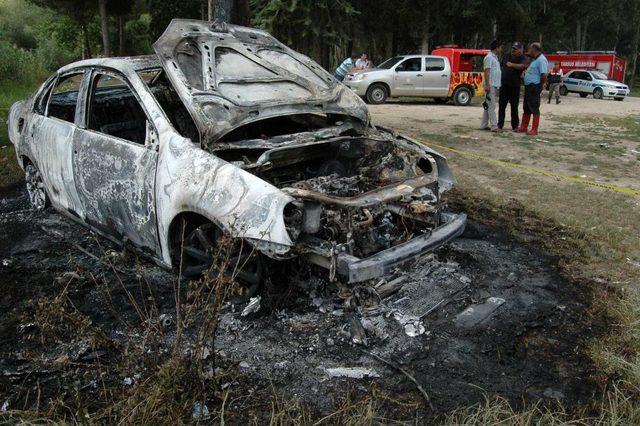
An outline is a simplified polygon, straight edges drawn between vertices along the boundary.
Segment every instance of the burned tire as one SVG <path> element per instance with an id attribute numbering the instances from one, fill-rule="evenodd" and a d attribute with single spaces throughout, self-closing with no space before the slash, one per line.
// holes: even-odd
<path id="1" fill-rule="evenodd" d="M 568 91 L 567 87 L 563 85 L 559 89 L 559 94 L 562 96 L 566 96 L 568 95 Z"/>
<path id="2" fill-rule="evenodd" d="M 42 177 L 38 169 L 31 163 L 27 163 L 25 167 L 25 174 L 26 188 L 31 206 L 36 210 L 44 210 L 50 203 Z"/>
<path id="3" fill-rule="evenodd" d="M 600 88 L 596 88 L 593 93 L 594 100 L 595 99 L 603 99 L 604 97 L 604 93 L 602 89 Z"/>
<path id="4" fill-rule="evenodd" d="M 370 86 L 367 91 L 366 95 L 366 99 L 368 103 L 373 104 L 380 104 L 384 103 L 389 95 L 388 90 L 383 84 L 377 84 L 377 83 Z"/>
<path id="5" fill-rule="evenodd" d="M 448 102 L 448 98 L 434 98 L 434 102 L 437 104 L 441 104 L 442 105 L 447 103 Z"/>
<path id="6" fill-rule="evenodd" d="M 466 87 L 458 87 L 453 94 L 453 100 L 455 105 L 460 106 L 466 106 L 470 104 L 473 95 L 470 89 Z"/>
<path id="7" fill-rule="evenodd" d="M 232 303 L 241 303 L 254 296 L 262 285 L 265 277 L 263 256 L 247 243 L 225 237 L 221 230 L 214 224 L 201 218 L 195 220 L 185 221 L 181 226 L 177 226 L 173 238 L 172 250 L 174 262 L 183 277 L 190 279 L 196 279 L 208 274 L 210 279 L 215 280 L 220 273 L 226 274 L 238 284 L 236 294 L 232 299 Z"/>
<path id="8" fill-rule="evenodd" d="M 579 93 L 579 95 L 581 98 L 585 98 L 589 95 L 586 93 Z"/>
<path id="9" fill-rule="evenodd" d="M 618 97 L 614 98 L 616 101 L 623 101 L 624 99 L 624 97 Z"/>

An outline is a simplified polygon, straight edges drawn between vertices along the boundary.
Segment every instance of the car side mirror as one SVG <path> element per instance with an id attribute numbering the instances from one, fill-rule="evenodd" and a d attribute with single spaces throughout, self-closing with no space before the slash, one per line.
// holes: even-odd
<path id="1" fill-rule="evenodd" d="M 145 146 L 158 150 L 158 136 L 156 131 L 154 127 L 150 121 L 146 119 L 146 133 Z"/>

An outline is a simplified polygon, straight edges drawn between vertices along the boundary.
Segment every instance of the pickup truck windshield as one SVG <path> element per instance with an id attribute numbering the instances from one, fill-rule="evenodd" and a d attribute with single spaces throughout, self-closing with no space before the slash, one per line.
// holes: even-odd
<path id="1" fill-rule="evenodd" d="M 394 57 L 387 60 L 378 66 L 378 68 L 383 69 L 389 69 L 398 63 L 399 61 L 403 59 L 403 57 L 399 56 L 398 57 Z"/>

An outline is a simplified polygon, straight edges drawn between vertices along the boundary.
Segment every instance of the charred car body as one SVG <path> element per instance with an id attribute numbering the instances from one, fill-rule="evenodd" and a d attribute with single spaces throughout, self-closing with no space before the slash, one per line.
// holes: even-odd
<path id="1" fill-rule="evenodd" d="M 9 118 L 9 134 L 26 175 L 29 197 L 35 207 L 44 208 L 47 204 L 118 242 L 127 242 L 165 266 L 176 267 L 179 258 L 186 274 L 197 274 L 210 266 L 212 250 L 222 234 L 248 242 L 260 255 L 245 259 L 241 279 L 256 283 L 263 277 L 260 256 L 278 260 L 302 257 L 353 283 L 381 276 L 462 234 L 467 216 L 448 212 L 440 196 L 455 183 L 444 156 L 410 139 L 371 125 L 367 108 L 357 96 L 306 56 L 296 53 L 263 31 L 230 25 L 187 20 L 174 20 L 154 46 L 157 56 L 95 59 L 74 63 L 60 69 L 29 99 L 12 105 Z"/>

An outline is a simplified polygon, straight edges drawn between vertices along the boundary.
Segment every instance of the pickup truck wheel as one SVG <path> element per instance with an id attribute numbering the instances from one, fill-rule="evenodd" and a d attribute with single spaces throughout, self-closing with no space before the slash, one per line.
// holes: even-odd
<path id="1" fill-rule="evenodd" d="M 589 95 L 586 93 L 579 93 L 579 95 L 581 98 L 585 98 Z"/>
<path id="2" fill-rule="evenodd" d="M 384 85 L 380 84 L 372 84 L 368 89 L 366 95 L 367 101 L 372 104 L 380 104 L 384 103 L 389 95 L 387 89 Z"/>
<path id="3" fill-rule="evenodd" d="M 239 240 L 230 240 L 225 238 L 219 228 L 211 222 L 204 223 L 194 224 L 185 223 L 184 228 L 180 226 L 180 234 L 177 238 L 177 242 L 183 234 L 182 244 L 174 247 L 178 254 L 175 258 L 183 260 L 176 266 L 181 267 L 183 277 L 193 279 L 198 278 L 208 272 L 211 279 L 215 280 L 220 273 L 219 267 L 224 268 L 222 272 L 230 277 L 237 283 L 235 295 L 230 300 L 234 303 L 242 303 L 255 295 L 264 281 L 264 262 L 261 255 L 252 246 Z M 225 244 L 232 244 L 227 248 L 221 246 Z"/>
<path id="4" fill-rule="evenodd" d="M 563 85 L 559 88 L 559 92 L 561 96 L 566 96 L 568 95 L 568 91 L 567 87 Z"/>
<path id="5" fill-rule="evenodd" d="M 469 88 L 465 87 L 459 87 L 454 91 L 453 96 L 454 104 L 458 106 L 466 106 L 470 104 L 472 98 L 472 94 Z"/>
<path id="6" fill-rule="evenodd" d="M 600 88 L 596 88 L 593 93 L 594 100 L 595 99 L 603 99 L 604 95 L 603 90 Z"/>
<path id="7" fill-rule="evenodd" d="M 25 178 L 27 191 L 31 205 L 36 210 L 44 210 L 50 203 L 42 177 L 37 168 L 33 164 L 29 163 L 25 166 Z"/>

